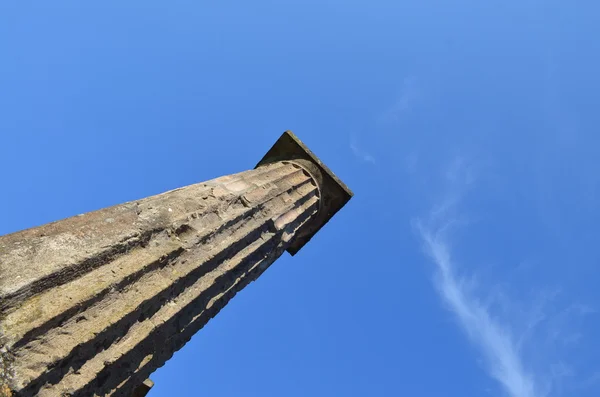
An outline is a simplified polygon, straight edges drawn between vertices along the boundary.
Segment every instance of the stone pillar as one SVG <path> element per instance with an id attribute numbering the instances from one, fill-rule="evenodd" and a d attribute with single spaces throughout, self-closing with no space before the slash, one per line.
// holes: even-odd
<path id="1" fill-rule="evenodd" d="M 144 395 L 152 384 L 148 377 L 155 369 L 161 366 L 221 309 L 239 291 L 263 272 L 286 250 L 294 255 L 353 195 L 292 133 L 286 131 L 255 169 L 174 190 L 161 194 L 0 237 L 0 395 L 33 396 Z"/>

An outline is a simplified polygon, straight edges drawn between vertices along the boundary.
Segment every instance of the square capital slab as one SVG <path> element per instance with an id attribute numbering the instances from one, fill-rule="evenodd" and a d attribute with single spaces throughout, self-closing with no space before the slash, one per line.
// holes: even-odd
<path id="1" fill-rule="evenodd" d="M 309 230 L 298 237 L 288 249 L 288 251 L 291 255 L 295 255 L 332 217 L 337 212 L 348 202 L 353 195 L 352 191 L 291 131 L 285 131 L 271 148 L 260 161 L 255 168 L 268 164 L 280 161 L 286 161 L 301 160 L 308 161 L 314 165 L 320 171 L 321 177 L 319 181 L 322 202 L 317 219 L 308 226 Z"/>

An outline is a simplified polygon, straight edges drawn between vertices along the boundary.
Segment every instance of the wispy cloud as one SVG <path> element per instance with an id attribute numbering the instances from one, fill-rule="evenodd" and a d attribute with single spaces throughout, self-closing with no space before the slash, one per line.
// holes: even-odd
<path id="1" fill-rule="evenodd" d="M 376 162 L 375 158 L 369 153 L 362 148 L 359 144 L 356 138 L 357 137 L 352 137 L 350 143 L 350 148 L 352 152 L 356 157 L 365 162 L 372 163 L 370 164 L 375 164 Z"/>
<path id="2" fill-rule="evenodd" d="M 452 254 L 454 242 L 449 238 L 468 228 L 469 224 L 459 210 L 459 206 L 465 202 L 466 190 L 475 188 L 475 167 L 463 158 L 458 157 L 445 168 L 443 179 L 445 188 L 438 205 L 434 206 L 425 217 L 414 222 L 415 229 L 422 243 L 424 252 L 434 265 L 434 278 L 436 290 L 442 300 L 483 360 L 488 375 L 495 380 L 509 397 L 544 397 L 564 395 L 573 395 L 563 390 L 582 390 L 596 384 L 597 376 L 588 376 L 586 381 L 582 373 L 572 366 L 568 358 L 583 339 L 583 318 L 596 312 L 591 307 L 580 304 L 561 305 L 559 299 L 563 293 L 559 287 L 549 291 L 530 285 L 526 287 L 535 294 L 527 305 L 517 303 L 522 300 L 512 295 L 500 284 L 480 283 L 474 271 L 462 263 L 458 263 Z"/>
<path id="3" fill-rule="evenodd" d="M 459 275 L 452 259 L 448 245 L 445 240 L 445 232 L 452 224 L 447 224 L 439 229 L 434 231 L 429 230 L 419 222 L 418 228 L 426 252 L 436 266 L 436 286 L 441 297 L 456 317 L 471 341 L 478 347 L 486 362 L 490 375 L 500 383 L 510 397 L 539 397 L 547 394 L 537 384 L 531 372 L 527 370 L 520 354 L 518 344 L 508 324 L 503 324 L 499 318 L 493 316 L 489 310 L 473 292 L 473 281 Z"/>
<path id="4" fill-rule="evenodd" d="M 489 303 L 489 297 L 479 294 L 474 274 L 462 273 L 452 257 L 448 236 L 450 231 L 455 232 L 460 219 L 455 213 L 464 189 L 473 183 L 474 179 L 472 168 L 462 158 L 458 158 L 446 168 L 445 181 L 450 188 L 441 204 L 433 208 L 430 212 L 427 221 L 419 220 L 414 223 L 423 244 L 424 251 L 435 266 L 435 285 L 441 299 L 456 318 L 458 323 L 483 358 L 489 375 L 499 383 L 509 397 L 542 397 L 548 394 L 547 385 L 540 385 L 533 371 L 527 367 L 521 349 L 523 338 L 518 338 L 509 319 L 505 321 L 497 314 L 493 312 Z M 540 319 L 534 318 L 534 322 L 528 328 L 535 328 Z"/>
<path id="5" fill-rule="evenodd" d="M 380 118 L 383 121 L 392 122 L 397 121 L 405 114 L 411 110 L 414 105 L 414 103 L 419 97 L 419 92 L 417 80 L 413 75 L 405 78 L 403 81 L 397 97 L 391 106 L 384 111 Z"/>

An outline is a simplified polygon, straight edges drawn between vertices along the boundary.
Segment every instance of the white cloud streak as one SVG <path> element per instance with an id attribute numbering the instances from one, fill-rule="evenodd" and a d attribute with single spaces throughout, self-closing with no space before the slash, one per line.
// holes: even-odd
<path id="1" fill-rule="evenodd" d="M 434 232 L 426 229 L 422 224 L 418 222 L 417 227 L 424 244 L 425 251 L 436 267 L 436 286 L 441 297 L 475 346 L 479 349 L 486 362 L 490 376 L 497 380 L 510 397 L 539 397 L 548 394 L 541 391 L 536 383 L 533 375 L 526 369 L 516 341 L 509 326 L 503 323 L 497 318 L 493 316 L 489 310 L 472 292 L 473 288 L 467 280 L 459 276 L 451 257 L 449 249 L 444 237 L 445 226 Z"/>
<path id="2" fill-rule="evenodd" d="M 419 88 L 417 84 L 417 80 L 413 75 L 404 79 L 401 86 L 398 96 L 391 106 L 386 109 L 380 117 L 380 121 L 387 122 L 395 122 L 399 121 L 401 117 L 411 110 L 415 102 L 420 96 Z"/>
<path id="3" fill-rule="evenodd" d="M 570 363 L 579 346 L 585 347 L 581 340 L 585 338 L 582 320 L 596 311 L 584 304 L 558 302 L 561 288 L 541 289 L 529 283 L 519 302 L 513 302 L 501 286 L 492 284 L 478 285 L 473 272 L 453 257 L 450 236 L 454 236 L 469 223 L 456 211 L 463 201 L 465 190 L 471 188 L 476 178 L 476 171 L 470 162 L 459 156 L 454 161 L 448 164 L 442 177 L 446 191 L 440 196 L 445 198 L 430 210 L 427 217 L 417 220 L 414 225 L 425 254 L 434 265 L 434 283 L 439 296 L 482 359 L 487 374 L 496 381 L 507 397 L 544 397 L 575 394 L 568 391 L 596 388 L 600 377 L 588 370 L 583 371 Z"/>
<path id="4" fill-rule="evenodd" d="M 376 162 L 375 158 L 369 153 L 362 149 L 357 142 L 356 139 L 353 138 L 350 143 L 350 148 L 355 156 L 361 160 L 368 163 L 375 164 Z"/>
<path id="5" fill-rule="evenodd" d="M 499 383 L 509 397 L 543 397 L 548 395 L 548 390 L 542 390 L 533 372 L 526 367 L 522 351 L 522 344 L 526 335 L 519 339 L 515 334 L 511 318 L 502 319 L 499 315 L 493 312 L 487 296 L 480 296 L 473 277 L 461 274 L 457 265 L 453 260 L 447 236 L 450 231 L 455 231 L 455 226 L 465 222 L 452 214 L 461 200 L 461 188 L 466 188 L 474 182 L 473 168 L 464 159 L 459 157 L 447 167 L 444 179 L 453 194 L 447 194 L 442 204 L 433 208 L 430 212 L 427 224 L 417 220 L 415 226 L 423 244 L 424 251 L 435 266 L 435 285 L 441 299 L 456 318 L 458 323 L 483 358 L 489 375 Z M 537 320 L 530 326 L 535 329 Z"/>

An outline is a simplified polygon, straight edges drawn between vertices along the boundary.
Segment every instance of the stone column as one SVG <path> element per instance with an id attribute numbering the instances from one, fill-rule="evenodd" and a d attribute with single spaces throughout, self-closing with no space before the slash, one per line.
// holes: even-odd
<path id="1" fill-rule="evenodd" d="M 294 255 L 353 195 L 291 132 L 286 131 L 255 169 L 174 190 L 154 196 L 70 218 L 35 228 L 0 237 L 0 396 L 74 396 L 103 395 L 126 396 L 145 394 L 152 384 L 147 378 L 157 368 L 161 366 L 201 328 L 239 291 L 263 272 L 286 250 Z"/>

